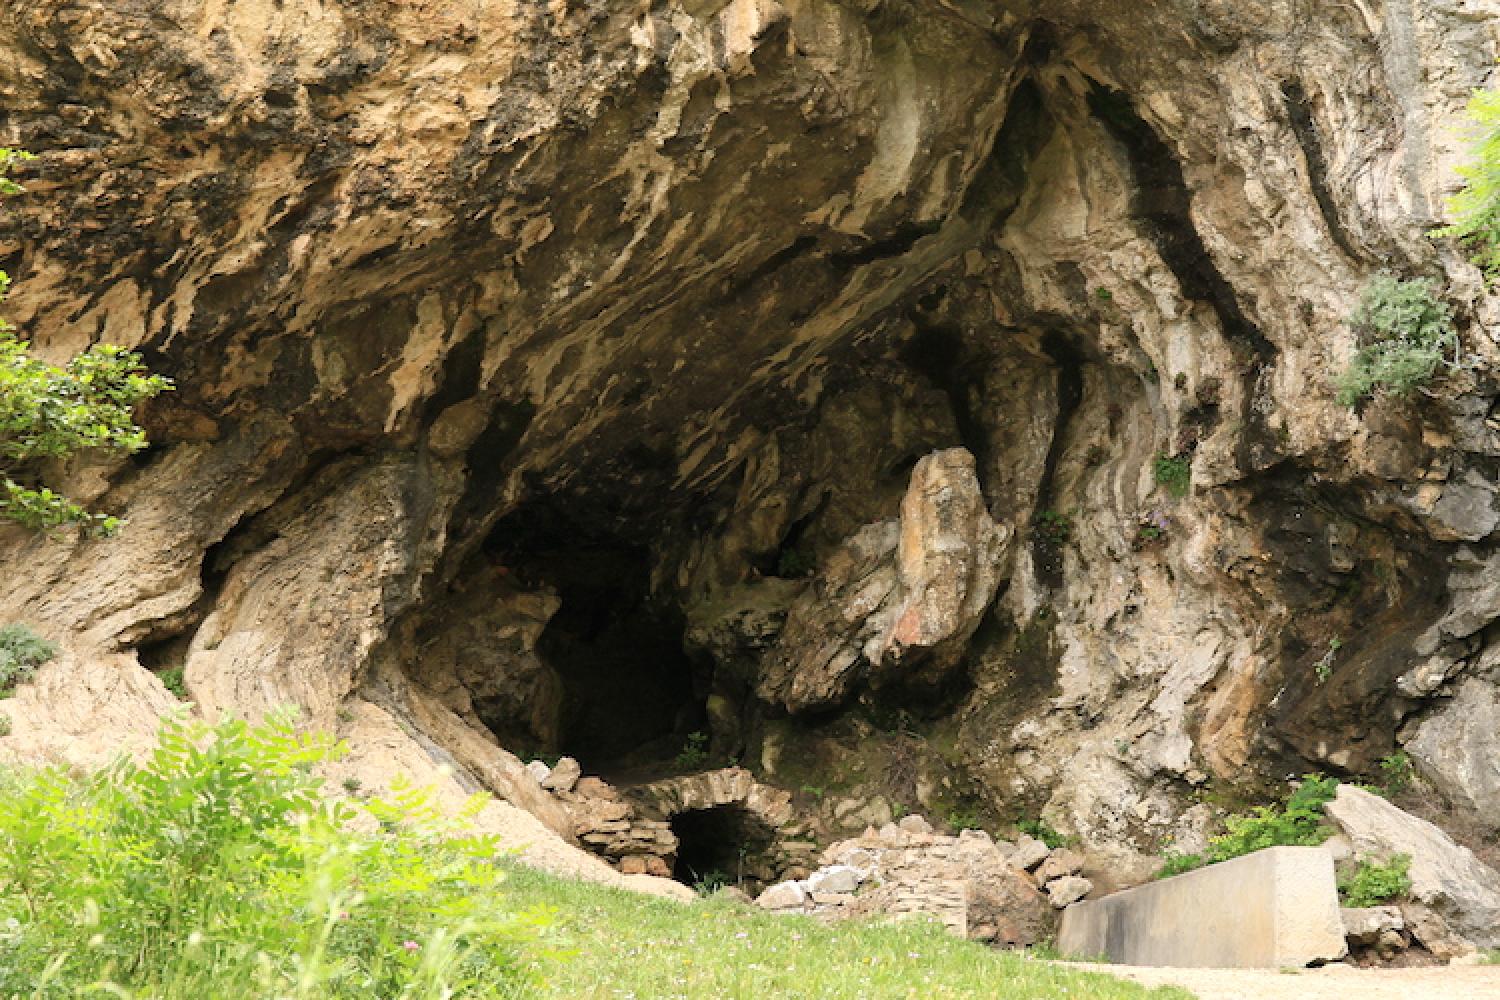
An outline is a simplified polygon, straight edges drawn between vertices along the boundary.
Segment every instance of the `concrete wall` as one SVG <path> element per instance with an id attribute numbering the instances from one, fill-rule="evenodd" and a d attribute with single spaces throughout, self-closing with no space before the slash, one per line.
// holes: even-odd
<path id="1" fill-rule="evenodd" d="M 1192 967 L 1301 967 L 1318 960 L 1336 960 L 1347 953 L 1332 856 L 1323 847 L 1280 847 L 1266 850 L 1092 901 L 1074 904 L 1064 912 L 1058 942 L 1059 951 L 1070 957 L 1107 957 L 1109 961 L 1129 965 Z"/>

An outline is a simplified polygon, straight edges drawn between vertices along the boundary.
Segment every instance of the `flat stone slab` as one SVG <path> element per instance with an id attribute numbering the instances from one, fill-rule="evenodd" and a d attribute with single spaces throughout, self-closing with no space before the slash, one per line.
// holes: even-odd
<path id="1" fill-rule="evenodd" d="M 1118 964 L 1199 968 L 1286 968 L 1342 958 L 1347 951 L 1332 855 L 1323 847 L 1276 847 L 1092 901 L 1073 904 L 1064 911 L 1057 948 L 1066 956 L 1088 959 L 1103 957 Z"/>

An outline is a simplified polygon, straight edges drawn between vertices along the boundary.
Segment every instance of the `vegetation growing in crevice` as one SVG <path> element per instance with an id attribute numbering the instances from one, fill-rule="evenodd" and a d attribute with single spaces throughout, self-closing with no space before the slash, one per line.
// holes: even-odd
<path id="1" fill-rule="evenodd" d="M 1070 514 L 1048 509 L 1040 511 L 1035 517 L 1035 526 L 1038 537 L 1054 546 L 1065 545 L 1073 536 L 1073 520 Z"/>
<path id="2" fill-rule="evenodd" d="M 1015 826 L 1019 833 L 1031 836 L 1045 844 L 1049 848 L 1055 850 L 1066 846 L 1069 840 L 1066 836 L 1053 828 L 1045 820 L 1038 818 L 1020 820 Z"/>
<path id="3" fill-rule="evenodd" d="M 1376 906 L 1403 898 L 1411 891 L 1411 880 L 1408 874 L 1412 858 L 1405 854 L 1400 854 L 1383 863 L 1365 859 L 1360 860 L 1354 871 L 1338 880 L 1338 889 L 1345 906 L 1357 908 Z"/>
<path id="4" fill-rule="evenodd" d="M 1168 455 L 1160 452 L 1153 461 L 1153 473 L 1156 483 L 1171 496 L 1178 499 L 1186 497 L 1190 491 L 1191 481 L 1191 458 L 1187 455 Z"/>
<path id="5" fill-rule="evenodd" d="M 1372 278 L 1363 289 L 1360 305 L 1347 321 L 1362 343 L 1348 368 L 1336 379 L 1338 401 L 1351 407 L 1381 391 L 1402 398 L 1431 381 L 1442 367 L 1448 354 L 1456 349 L 1458 337 L 1450 307 L 1439 299 L 1432 284 L 1424 280 L 1403 280 L 1385 272 Z"/>
<path id="6" fill-rule="evenodd" d="M 22 623 L 12 623 L 0 627 L 0 699 L 13 695 L 16 686 L 30 677 L 35 671 L 59 655 L 58 647 L 35 633 L 32 629 Z"/>

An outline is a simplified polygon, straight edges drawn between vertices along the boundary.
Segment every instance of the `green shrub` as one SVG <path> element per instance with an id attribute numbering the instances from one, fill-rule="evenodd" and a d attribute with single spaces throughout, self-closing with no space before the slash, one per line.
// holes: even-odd
<path id="1" fill-rule="evenodd" d="M 1032 836 L 1054 850 L 1064 847 L 1068 842 L 1068 838 L 1050 826 L 1044 819 L 1028 819 L 1017 823 L 1016 828 L 1020 833 Z"/>
<path id="2" fill-rule="evenodd" d="M 1167 851 L 1161 855 L 1162 864 L 1155 877 L 1159 879 L 1186 873 L 1206 866 L 1211 861 L 1205 855 L 1198 853 L 1182 853 Z"/>
<path id="3" fill-rule="evenodd" d="M 1165 854 L 1157 878 L 1189 871 L 1207 864 L 1218 863 L 1274 846 L 1312 846 L 1323 843 L 1332 833 L 1324 823 L 1324 805 L 1334 797 L 1338 783 L 1336 779 L 1307 774 L 1300 785 L 1288 798 L 1283 806 L 1261 806 L 1248 813 L 1229 816 L 1225 821 L 1226 832 L 1210 839 L 1208 850 L 1202 855 Z"/>
<path id="4" fill-rule="evenodd" d="M 350 833 L 353 807 L 322 798 L 312 767 L 342 751 L 329 737 L 299 735 L 285 717 L 262 724 L 168 722 L 145 763 L 121 762 L 96 775 L 77 777 L 61 769 L 6 773 L 0 780 L 0 926 L 10 927 L 0 941 L 0 996 L 60 998 L 85 994 L 184 1000 L 203 997 L 284 998 L 483 998 L 513 995 L 524 979 L 522 960 L 534 926 L 505 907 L 493 838 L 466 834 L 440 818 L 425 792 L 407 786 L 369 805 L 383 832 L 369 835 Z"/>
<path id="5" fill-rule="evenodd" d="M 1378 765 L 1385 780 L 1382 791 L 1388 796 L 1398 795 L 1410 788 L 1415 779 L 1415 770 L 1410 755 L 1404 750 L 1398 750 L 1380 759 Z"/>
<path id="6" fill-rule="evenodd" d="M 1361 304 L 1348 321 L 1362 343 L 1350 365 L 1336 380 L 1339 402 L 1350 407 L 1382 390 L 1396 396 L 1405 396 L 1432 379 L 1443 365 L 1446 353 L 1456 348 L 1457 336 L 1450 307 L 1438 299 L 1431 283 L 1421 280 L 1401 280 L 1387 273 L 1374 276 L 1362 292 Z"/>
<path id="7" fill-rule="evenodd" d="M 184 671 L 183 666 L 165 668 L 156 674 L 158 678 L 166 689 L 180 700 L 187 700 L 188 694 L 185 686 Z"/>
<path id="8" fill-rule="evenodd" d="M 1385 865 L 1367 860 L 1361 860 L 1353 874 L 1339 880 L 1338 887 L 1345 906 L 1357 908 L 1375 906 L 1405 897 L 1410 892 L 1411 886 L 1409 871 L 1411 860 L 1410 855 L 1401 854 L 1393 857 Z"/>
<path id="9" fill-rule="evenodd" d="M 1476 91 L 1468 109 L 1480 129 L 1480 137 L 1476 146 L 1474 163 L 1459 170 L 1466 182 L 1464 189 L 1449 202 L 1449 209 L 1455 221 L 1452 225 L 1436 231 L 1435 236 L 1455 238 L 1470 251 L 1471 258 L 1492 279 L 1500 277 L 1500 91 Z"/>
<path id="10" fill-rule="evenodd" d="M 1163 453 L 1156 456 L 1153 462 L 1154 481 L 1172 496 L 1179 499 L 1187 496 L 1190 490 L 1191 480 L 1191 459 L 1188 455 L 1169 456 Z"/>
<path id="11" fill-rule="evenodd" d="M 59 651 L 57 646 L 41 637 L 24 624 L 12 623 L 0 627 L 0 698 L 9 697 L 18 684 L 26 680 L 39 668 L 57 656 Z"/>
<path id="12" fill-rule="evenodd" d="M 1035 523 L 1038 535 L 1046 541 L 1054 545 L 1064 545 L 1071 539 L 1073 532 L 1073 522 L 1070 515 L 1054 510 L 1041 510 L 1036 516 Z"/>
<path id="13" fill-rule="evenodd" d="M 687 735 L 685 745 L 675 758 L 675 762 L 678 767 L 684 769 L 697 769 L 706 764 L 710 756 L 708 748 L 709 738 L 707 734 L 702 732 L 694 732 Z"/>
<path id="14" fill-rule="evenodd" d="M 0 517 L 40 531 L 78 524 L 107 535 L 121 527 L 118 518 L 95 514 L 48 487 L 43 480 L 47 462 L 89 451 L 137 452 L 146 446 L 145 435 L 132 419 L 134 406 L 172 388 L 169 379 L 147 373 L 138 354 L 110 345 L 96 345 L 59 367 L 32 357 L 12 326 L 0 318 Z M 13 166 L 30 155 L 0 147 L 0 196 L 14 195 L 22 189 L 6 176 Z M 4 298 L 11 279 L 0 271 L 0 303 Z"/>

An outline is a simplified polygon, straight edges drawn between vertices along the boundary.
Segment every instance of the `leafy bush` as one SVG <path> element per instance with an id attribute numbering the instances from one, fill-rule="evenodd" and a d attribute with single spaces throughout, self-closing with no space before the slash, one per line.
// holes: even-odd
<path id="1" fill-rule="evenodd" d="M 1338 887 L 1345 906 L 1357 908 L 1375 906 L 1405 897 L 1410 892 L 1411 886 L 1409 871 L 1411 860 L 1410 855 L 1399 854 L 1383 865 L 1366 859 L 1361 860 L 1353 874 L 1339 880 Z"/>
<path id="2" fill-rule="evenodd" d="M 185 685 L 184 676 L 185 672 L 182 666 L 163 669 L 156 675 L 166 689 L 180 700 L 187 700 L 188 694 Z"/>
<path id="3" fill-rule="evenodd" d="M 702 732 L 694 732 L 687 735 L 685 745 L 675 758 L 675 763 L 679 768 L 688 769 L 694 769 L 701 768 L 709 759 L 708 743 L 709 739 L 707 734 Z"/>
<path id="4" fill-rule="evenodd" d="M 1492 279 L 1500 277 L 1500 91 L 1476 91 L 1468 109 L 1481 130 L 1474 163 L 1459 170 L 1466 181 L 1464 189 L 1449 202 L 1449 209 L 1455 221 L 1452 225 L 1437 231 L 1434 235 L 1455 238 L 1470 251 L 1472 260 Z"/>
<path id="5" fill-rule="evenodd" d="M 134 422 L 132 409 L 138 404 L 172 388 L 169 379 L 147 373 L 138 354 L 111 345 L 95 345 L 60 368 L 29 356 L 27 343 L 19 339 L 13 326 L 0 319 L 0 517 L 40 531 L 81 523 L 102 534 L 111 534 L 121 526 L 117 518 L 94 514 L 44 484 L 43 467 L 49 461 L 93 450 L 133 453 L 147 446 L 144 433 Z M 30 156 L 17 150 L 0 148 L 0 197 L 19 193 L 20 189 L 7 175 L 12 166 Z M 11 279 L 0 271 L 0 303 L 4 298 Z"/>
<path id="6" fill-rule="evenodd" d="M 1040 841 L 1050 848 L 1054 850 L 1064 847 L 1068 842 L 1068 838 L 1050 826 L 1044 819 L 1028 819 L 1017 823 L 1016 828 L 1020 833 L 1029 835 Z"/>
<path id="7" fill-rule="evenodd" d="M 24 624 L 12 623 L 0 627 L 0 697 L 10 697 L 17 685 L 28 678 L 39 668 L 57 656 L 59 651 L 57 646 L 41 637 Z"/>
<path id="8" fill-rule="evenodd" d="M 1385 779 L 1385 783 L 1382 790 L 1388 796 L 1398 795 L 1410 788 L 1415 779 L 1415 770 L 1410 755 L 1404 750 L 1398 750 L 1380 759 L 1378 765 Z"/>
<path id="9" fill-rule="evenodd" d="M 1334 797 L 1338 783 L 1337 779 L 1307 774 L 1298 788 L 1291 793 L 1283 807 L 1261 806 L 1249 813 L 1229 816 L 1225 822 L 1225 833 L 1210 839 L 1208 850 L 1202 854 L 1164 853 L 1162 866 L 1156 877 L 1166 877 L 1276 846 L 1312 846 L 1323 843 L 1332 833 L 1324 824 L 1324 805 Z"/>
<path id="10" fill-rule="evenodd" d="M 286 717 L 261 724 L 168 722 L 152 755 L 140 766 L 123 761 L 94 776 L 76 777 L 61 769 L 7 773 L 0 780 L 0 928 L 0 995 L 48 999 L 90 994 L 160 998 L 239 997 L 247 998 L 486 997 L 509 996 L 525 980 L 520 959 L 533 925 L 505 908 L 492 838 L 465 834 L 442 820 L 424 792 L 407 787 L 369 805 L 382 830 L 367 837 L 349 832 L 355 811 L 346 804 L 323 800 L 310 768 L 342 751 L 329 737 L 298 735 Z"/>
<path id="11" fill-rule="evenodd" d="M 1446 353 L 1456 347 L 1457 337 L 1450 307 L 1438 299 L 1431 283 L 1423 280 L 1401 280 L 1390 274 L 1379 274 L 1366 285 L 1358 308 L 1348 321 L 1362 343 L 1350 365 L 1336 380 L 1339 402 L 1351 406 L 1381 390 L 1404 397 L 1433 378 L 1442 366 Z"/>
<path id="12" fill-rule="evenodd" d="M 1063 545 L 1071 539 L 1073 531 L 1072 517 L 1067 514 L 1051 509 L 1039 511 L 1035 519 L 1036 529 L 1039 536 L 1046 541 L 1054 545 Z"/>
<path id="13" fill-rule="evenodd" d="M 1158 454 L 1153 461 L 1153 470 L 1155 481 L 1172 496 L 1179 499 L 1188 495 L 1191 483 L 1191 461 L 1188 455 L 1169 456 L 1165 454 Z"/>

